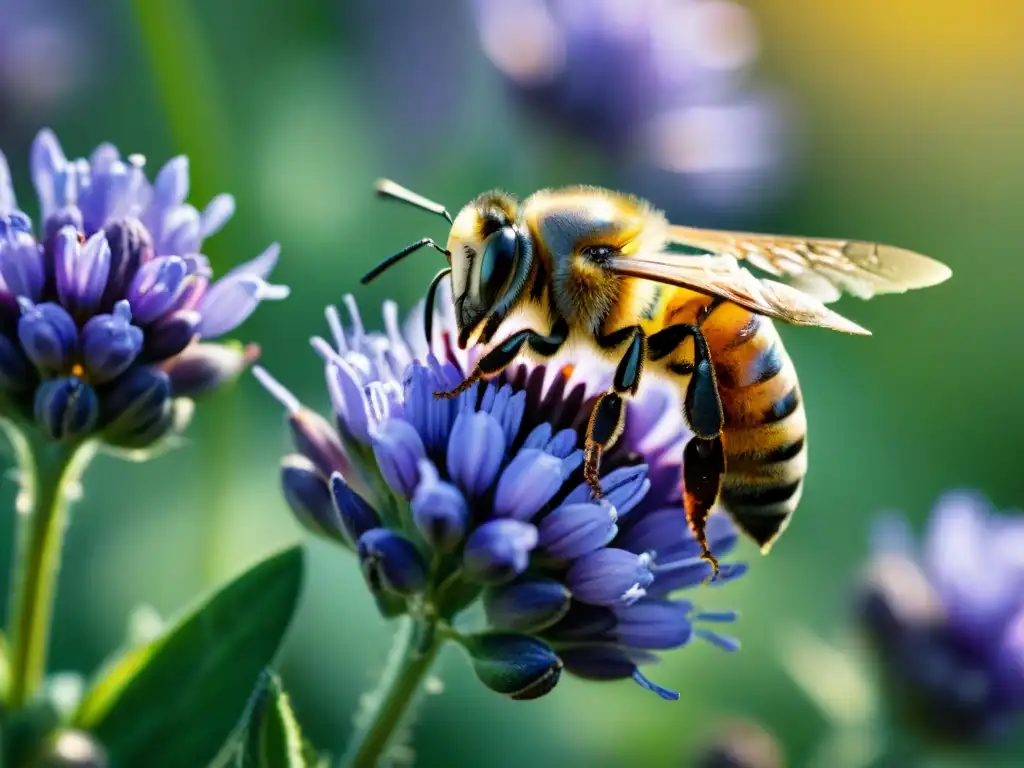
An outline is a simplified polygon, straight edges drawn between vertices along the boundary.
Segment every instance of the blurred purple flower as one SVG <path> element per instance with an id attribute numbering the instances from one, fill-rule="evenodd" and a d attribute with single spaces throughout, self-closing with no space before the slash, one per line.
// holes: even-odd
<path id="1" fill-rule="evenodd" d="M 769 175 L 774 181 L 767 191 L 776 193 L 788 148 L 786 130 L 789 114 L 782 98 L 769 91 L 749 88 L 745 83 L 758 52 L 757 30 L 749 11 L 731 0 L 638 0 L 628 3 L 617 0 L 473 0 L 483 51 L 502 75 L 514 96 L 541 118 L 597 145 L 603 153 L 617 159 L 621 184 L 670 208 L 675 204 L 691 216 L 693 203 L 711 210 L 742 207 L 761 201 Z"/>
<path id="2" fill-rule="evenodd" d="M 27 119 L 33 114 L 41 114 L 79 89 L 95 64 L 87 54 L 91 16 L 82 12 L 79 4 L 62 0 L 0 0 L 0 120 L 12 116 Z"/>
<path id="3" fill-rule="evenodd" d="M 246 319 L 263 299 L 283 299 L 289 289 L 265 282 L 279 255 L 277 245 L 211 284 L 210 264 L 200 251 L 204 239 L 219 230 L 234 211 L 231 196 L 219 195 L 201 212 L 186 203 L 189 183 L 187 158 L 171 159 L 150 184 L 143 170 L 144 160 L 136 154 L 124 160 L 113 146 L 104 143 L 88 159 L 68 160 L 54 134 L 46 129 L 38 134 L 31 151 L 31 171 L 42 215 L 38 240 L 28 216 L 18 209 L 6 160 L 0 152 L 0 389 L 3 395 L 3 418 L 35 424 L 54 440 L 78 440 L 97 435 L 109 445 L 141 449 L 168 432 L 175 424 L 173 399 L 200 396 L 241 372 L 256 357 L 256 349 L 207 342 L 232 331 Z"/>
<path id="4" fill-rule="evenodd" d="M 426 612 L 450 622 L 478 598 L 483 601 L 488 627 L 501 640 L 464 639 L 482 682 L 514 698 L 533 698 L 554 687 L 560 669 L 591 679 L 631 678 L 668 699 L 678 695 L 647 680 L 637 665 L 655 660 L 655 652 L 685 646 L 695 635 L 730 651 L 739 644 L 709 628 L 713 622 L 732 622 L 734 613 L 705 613 L 672 593 L 701 585 L 711 573 L 687 527 L 678 493 L 683 422 L 663 415 L 681 411 L 671 391 L 656 385 L 631 405 L 623 437 L 602 464 L 605 500 L 594 501 L 583 478 L 580 429 L 608 378 L 584 367 L 520 365 L 450 401 L 433 397 L 460 382 L 480 351 L 454 349 L 454 322 L 446 286 L 429 346 L 423 336 L 422 307 L 402 332 L 393 302 L 384 306 L 385 333 L 367 333 L 351 297 L 346 297 L 352 321 L 346 330 L 333 307 L 327 313 L 334 343 L 316 337 L 312 343 L 324 361 L 338 432 L 309 411 L 263 369 L 254 370 L 267 389 L 288 408 L 298 454 L 286 457 L 281 477 L 285 496 L 302 525 L 358 552 L 367 582 L 385 614 Z M 708 528 L 712 549 L 721 556 L 732 550 L 738 535 L 724 515 L 714 515 Z M 725 583 L 746 571 L 742 564 L 727 564 L 717 583 Z M 368 538 L 385 546 L 365 547 Z"/>
<path id="5" fill-rule="evenodd" d="M 999 515 L 985 499 L 976 493 L 958 492 L 943 496 L 935 509 L 919 552 L 905 520 L 897 516 L 884 517 L 876 526 L 873 557 L 862 580 L 857 615 L 877 654 L 905 722 L 936 741 L 974 742 L 1001 734 L 1024 709 L 1024 517 Z"/>

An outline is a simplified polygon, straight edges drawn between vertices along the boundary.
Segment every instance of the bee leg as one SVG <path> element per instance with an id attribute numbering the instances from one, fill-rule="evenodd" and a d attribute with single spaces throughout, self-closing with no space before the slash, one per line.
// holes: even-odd
<path id="1" fill-rule="evenodd" d="M 670 370 L 690 376 L 684 399 L 684 415 L 695 436 L 685 445 L 683 461 L 683 500 L 688 524 L 701 548 L 701 557 L 712 565 L 716 577 L 719 570 L 718 562 L 708 548 L 706 536 L 706 521 L 720 493 L 725 469 L 724 453 L 721 439 L 724 417 L 709 348 L 702 332 L 697 325 L 677 324 L 666 328 L 651 336 L 649 344 L 650 359 L 655 360 L 668 356 L 678 348 L 685 338 L 692 337 L 694 341 L 694 358 L 692 364 L 680 361 L 669 366 Z"/>
<path id="2" fill-rule="evenodd" d="M 725 467 L 724 453 L 721 438 L 705 439 L 695 436 L 688 441 L 684 449 L 683 464 L 683 499 L 687 522 L 701 548 L 701 558 L 710 563 L 713 569 L 712 579 L 717 577 L 719 572 L 719 562 L 709 550 L 706 534 L 706 525 L 707 519 L 721 490 Z"/>
<path id="3" fill-rule="evenodd" d="M 451 391 L 434 392 L 436 398 L 448 399 L 454 398 L 472 387 L 476 382 L 496 375 L 510 365 L 526 343 L 536 353 L 545 357 L 553 356 L 562 347 L 568 336 L 568 325 L 560 319 L 552 329 L 551 333 L 546 336 L 528 329 L 514 333 L 481 357 L 474 369 L 467 378 Z"/>
<path id="4" fill-rule="evenodd" d="M 647 338 L 640 326 L 631 326 L 597 338 L 598 344 L 605 348 L 614 348 L 629 339 L 630 343 L 616 370 L 611 391 L 600 395 L 594 407 L 588 425 L 585 444 L 584 477 L 590 487 L 594 498 L 600 498 L 604 495 L 600 485 L 599 470 L 600 458 L 603 451 L 612 447 L 623 431 L 625 423 L 625 398 L 637 392 L 647 352 Z"/>

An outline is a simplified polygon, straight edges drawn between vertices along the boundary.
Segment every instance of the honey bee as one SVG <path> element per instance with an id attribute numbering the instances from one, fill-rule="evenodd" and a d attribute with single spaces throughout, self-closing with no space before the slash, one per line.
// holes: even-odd
<path id="1" fill-rule="evenodd" d="M 531 310 L 545 328 L 518 330 L 488 349 L 460 386 L 437 397 L 454 397 L 481 380 L 498 374 L 523 351 L 550 358 L 567 344 L 584 344 L 617 362 L 611 388 L 597 399 L 586 431 L 584 475 L 596 498 L 601 495 L 598 463 L 624 429 L 625 400 L 636 394 L 642 377 L 648 370 L 675 383 L 682 397 L 684 415 L 693 435 L 683 449 L 682 498 L 687 522 L 716 574 L 719 568 L 704 535 L 707 517 L 718 500 L 743 533 L 767 553 L 788 524 L 800 498 L 807 467 L 806 419 L 796 372 L 772 320 L 865 335 L 870 332 L 825 306 L 845 292 L 863 298 L 937 285 L 952 276 L 945 264 L 902 248 L 853 240 L 819 239 L 721 231 L 674 225 L 645 199 L 589 185 L 543 190 L 521 200 L 501 191 L 484 192 L 466 205 L 453 220 L 447 209 L 390 181 L 380 180 L 376 192 L 446 217 L 451 227 L 445 248 L 427 237 L 388 257 L 361 280 L 365 284 L 421 247 L 432 247 L 446 256 L 449 264 L 434 277 L 427 294 L 426 335 L 430 339 L 434 297 L 438 284 L 450 274 L 460 349 L 471 343 L 489 345 L 503 321 L 515 310 Z M 671 246 L 682 246 L 700 253 L 676 253 Z M 768 274 L 759 279 L 747 266 Z"/>

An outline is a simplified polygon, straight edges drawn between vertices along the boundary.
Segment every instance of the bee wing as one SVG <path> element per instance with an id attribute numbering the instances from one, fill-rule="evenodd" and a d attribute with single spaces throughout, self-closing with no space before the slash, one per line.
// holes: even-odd
<path id="1" fill-rule="evenodd" d="M 671 242 L 746 261 L 755 267 L 827 302 L 836 301 L 844 292 L 866 300 L 877 294 L 900 293 L 941 283 L 951 276 L 951 270 L 940 262 L 908 250 L 892 246 L 851 240 L 819 239 L 712 230 L 681 226 L 670 226 L 668 238 Z"/>
<path id="2" fill-rule="evenodd" d="M 709 295 L 721 297 L 759 314 L 797 325 L 815 326 L 853 334 L 870 335 L 869 331 L 826 307 L 819 299 L 791 285 L 766 279 L 759 279 L 730 256 L 692 256 L 662 252 L 649 255 L 640 255 L 612 259 L 608 267 L 618 274 L 686 288 Z"/>

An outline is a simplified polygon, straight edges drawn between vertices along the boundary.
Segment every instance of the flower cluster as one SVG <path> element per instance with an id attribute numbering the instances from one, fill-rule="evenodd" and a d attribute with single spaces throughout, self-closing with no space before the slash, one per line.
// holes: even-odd
<path id="1" fill-rule="evenodd" d="M 755 195 L 759 198 L 770 187 L 758 182 L 770 175 L 775 180 L 784 174 L 786 113 L 782 101 L 769 91 L 750 88 L 744 82 L 758 52 L 757 30 L 749 10 L 730 0 L 531 0 L 509 3 L 498 0 L 474 0 L 481 47 L 503 78 L 514 98 L 543 119 L 601 147 L 603 152 L 623 162 L 619 185 L 671 205 L 681 193 L 680 208 L 692 216 L 692 203 L 735 207 Z"/>
<path id="2" fill-rule="evenodd" d="M 974 742 L 1001 734 L 1024 709 L 1024 518 L 998 515 L 984 498 L 968 493 L 951 493 L 942 498 L 935 509 L 919 555 L 915 550 L 911 533 L 903 518 L 885 517 L 877 527 L 874 557 L 862 580 L 857 617 L 875 650 L 904 722 L 932 740 Z"/>
<path id="3" fill-rule="evenodd" d="M 41 224 L 36 235 L 29 217 L 17 207 L 6 158 L 0 153 L 0 417 L 35 427 L 38 433 L 57 441 L 76 441 L 99 436 L 107 445 L 129 449 L 144 448 L 169 432 L 176 422 L 175 402 L 201 396 L 241 371 L 256 357 L 256 348 L 206 343 L 233 330 L 251 314 L 261 300 L 284 298 L 288 289 L 265 282 L 278 259 L 277 245 L 213 283 L 209 262 L 201 252 L 203 240 L 218 231 L 234 212 L 231 196 L 219 195 L 201 212 L 185 202 L 190 188 L 187 158 L 169 160 L 151 184 L 144 175 L 144 160 L 135 154 L 123 160 L 114 146 L 102 144 L 87 159 L 68 160 L 53 133 L 43 130 L 31 150 L 31 173 L 39 200 Z"/>
<path id="4" fill-rule="evenodd" d="M 592 679 L 630 678 L 669 699 L 678 695 L 647 680 L 637 665 L 655 660 L 655 651 L 681 647 L 696 635 L 730 650 L 737 642 L 706 627 L 706 623 L 733 621 L 734 612 L 704 612 L 672 593 L 704 583 L 711 573 L 686 525 L 678 490 L 683 430 L 673 392 L 654 385 L 629 408 L 625 435 L 602 463 L 604 498 L 596 501 L 582 478 L 581 431 L 602 382 L 581 367 L 520 366 L 451 400 L 434 398 L 435 392 L 454 388 L 464 377 L 479 352 L 454 350 L 450 298 L 441 296 L 442 313 L 429 346 L 422 335 L 422 309 L 402 332 L 393 303 L 385 307 L 386 333 L 366 333 L 350 296 L 351 328 L 345 331 L 334 308 L 328 310 L 334 345 L 318 337 L 312 343 L 323 358 L 338 429 L 305 408 L 261 367 L 253 371 L 289 411 L 296 453 L 284 459 L 283 494 L 304 526 L 355 551 L 368 585 L 386 616 L 407 613 L 445 627 L 470 653 L 479 678 L 491 688 L 514 698 L 534 698 L 553 688 L 562 669 Z M 723 556 L 735 545 L 737 534 L 725 516 L 713 515 L 708 533 L 713 551 Z M 463 633 L 472 616 L 469 606 L 482 606 L 484 631 Z M 744 573 L 742 564 L 724 564 L 717 585 Z"/>

